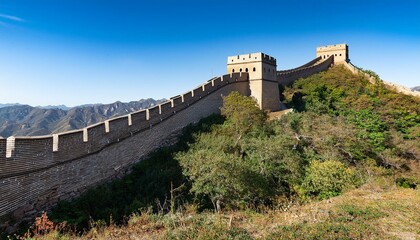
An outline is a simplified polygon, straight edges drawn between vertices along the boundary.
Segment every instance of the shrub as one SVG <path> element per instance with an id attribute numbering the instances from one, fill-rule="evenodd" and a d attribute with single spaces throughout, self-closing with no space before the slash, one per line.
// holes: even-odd
<path id="1" fill-rule="evenodd" d="M 305 178 L 301 186 L 301 192 L 306 196 L 313 196 L 321 199 L 325 199 L 331 197 L 340 195 L 343 191 L 354 186 L 356 181 L 355 180 L 355 175 L 353 170 L 348 168 L 340 162 L 333 160 L 329 160 L 324 162 L 316 161 L 312 161 L 309 166 L 307 170 Z"/>

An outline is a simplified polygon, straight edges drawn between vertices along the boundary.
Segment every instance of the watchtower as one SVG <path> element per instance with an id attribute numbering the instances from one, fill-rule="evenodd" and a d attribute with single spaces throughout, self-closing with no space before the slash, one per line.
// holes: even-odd
<path id="1" fill-rule="evenodd" d="M 338 44 L 334 45 L 331 45 L 318 47 L 316 50 L 316 55 L 317 57 L 321 57 L 322 59 L 326 59 L 331 56 L 333 55 L 334 57 L 334 63 L 347 62 L 349 62 L 349 60 L 348 45 L 344 44 Z"/>
<path id="2" fill-rule="evenodd" d="M 278 82 L 276 76 L 276 59 L 264 53 L 254 53 L 250 54 L 247 54 L 228 57 L 227 68 L 227 73 L 244 72 L 249 73 L 249 80 L 250 84 L 251 96 L 255 98 L 261 109 L 275 111 L 280 109 L 281 107 L 279 96 Z"/>

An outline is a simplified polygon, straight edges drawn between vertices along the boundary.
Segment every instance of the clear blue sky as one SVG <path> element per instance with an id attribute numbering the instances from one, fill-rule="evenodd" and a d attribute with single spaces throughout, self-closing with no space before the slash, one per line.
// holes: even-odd
<path id="1" fill-rule="evenodd" d="M 316 46 L 340 43 L 347 43 L 350 48 L 350 59 L 356 65 L 376 71 L 383 79 L 410 87 L 420 85 L 420 0 L 393 1 L 385 0 L 371 1 L 367 0 L 289 1 L 235 1 L 211 0 L 179 1 L 91 0 L 0 0 L 0 103 L 20 102 L 35 105 L 50 105 L 64 104 L 71 106 L 89 103 L 108 103 L 116 101 L 130 101 L 145 98 L 167 98 L 186 91 L 215 76 L 225 74 L 226 56 L 254 52 L 264 52 L 277 58 L 278 69 L 293 68 L 314 58 Z"/>

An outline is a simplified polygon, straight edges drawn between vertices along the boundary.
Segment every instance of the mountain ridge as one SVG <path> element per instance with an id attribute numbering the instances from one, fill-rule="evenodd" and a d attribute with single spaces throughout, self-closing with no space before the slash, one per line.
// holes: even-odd
<path id="1" fill-rule="evenodd" d="M 138 100 L 125 103 L 119 101 L 108 104 L 91 104 L 74 107 L 67 109 L 59 108 L 55 106 L 39 107 L 33 107 L 29 105 L 13 104 L 10 106 L 0 107 L 0 137 L 6 138 L 10 136 L 34 136 L 45 135 L 78 129 L 103 121 L 112 117 L 124 115 L 129 113 L 135 111 L 151 107 L 165 100 L 163 99 L 155 100 L 151 98 Z"/>

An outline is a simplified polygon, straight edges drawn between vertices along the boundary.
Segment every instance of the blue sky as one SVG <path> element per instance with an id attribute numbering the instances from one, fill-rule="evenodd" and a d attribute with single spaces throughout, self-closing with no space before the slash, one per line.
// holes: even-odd
<path id="1" fill-rule="evenodd" d="M 91 103 L 108 103 L 116 101 L 131 101 L 143 98 L 167 98 L 184 92 L 215 76 L 226 74 L 226 56 L 254 52 L 264 52 L 277 58 L 278 69 L 292 68 L 305 63 L 315 57 L 315 47 L 324 45 L 340 43 L 347 43 L 350 48 L 350 58 L 353 63 L 364 68 L 373 70 L 386 80 L 410 87 L 420 85 L 420 0 L 397 1 L 381 0 L 350 1 L 344 0 L 310 1 L 245 1 L 199 0 L 194 1 L 172 0 L 137 1 L 133 0 L 0 0 L 0 103 L 18 102 L 33 105 L 52 105 L 65 104 L 69 106 Z"/>

